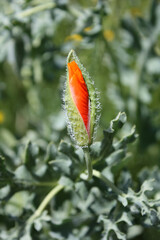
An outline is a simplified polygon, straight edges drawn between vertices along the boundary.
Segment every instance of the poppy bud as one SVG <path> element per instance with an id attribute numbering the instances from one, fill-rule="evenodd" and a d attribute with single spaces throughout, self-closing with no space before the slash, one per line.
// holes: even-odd
<path id="1" fill-rule="evenodd" d="M 77 144 L 82 147 L 87 147 L 92 143 L 94 134 L 96 130 L 99 118 L 99 110 L 100 106 L 99 101 L 97 95 L 98 95 L 93 82 L 90 77 L 85 68 L 83 67 L 75 53 L 74 50 L 71 50 L 68 56 L 67 61 L 67 77 L 65 89 L 64 94 L 64 106 L 66 113 L 69 132 Z"/>

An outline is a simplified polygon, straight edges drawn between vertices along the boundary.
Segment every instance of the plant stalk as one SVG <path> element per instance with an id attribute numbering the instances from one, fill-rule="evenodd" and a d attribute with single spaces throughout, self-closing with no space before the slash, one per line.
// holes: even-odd
<path id="1" fill-rule="evenodd" d="M 17 14 L 18 17 L 22 18 L 30 16 L 39 12 L 42 11 L 53 8 L 57 7 L 55 6 L 57 5 L 53 2 L 46 2 L 48 3 L 40 4 L 39 5 L 23 11 Z"/>
<path id="2" fill-rule="evenodd" d="M 92 177 L 92 170 L 93 172 L 92 167 L 92 163 L 89 151 L 89 148 L 85 148 L 87 149 L 84 149 L 84 152 L 86 164 L 88 173 L 88 177 L 87 180 L 90 180 Z"/>
<path id="3" fill-rule="evenodd" d="M 58 185 L 51 190 L 44 199 L 39 206 L 32 216 L 28 219 L 27 223 L 30 224 L 32 224 L 35 219 L 40 216 L 43 211 L 47 205 L 56 194 L 61 191 L 64 187 L 64 186 L 58 184 Z"/>
<path id="4" fill-rule="evenodd" d="M 121 195 L 124 193 L 119 189 L 107 178 L 101 173 L 99 171 L 95 170 L 93 170 L 93 176 L 94 176 L 100 179 L 104 182 L 105 182 L 107 186 L 113 190 L 117 195 Z"/>

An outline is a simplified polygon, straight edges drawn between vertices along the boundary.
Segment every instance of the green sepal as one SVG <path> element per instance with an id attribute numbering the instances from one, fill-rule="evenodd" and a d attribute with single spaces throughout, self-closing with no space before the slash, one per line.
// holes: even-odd
<path id="1" fill-rule="evenodd" d="M 80 62 L 74 50 L 71 50 L 69 54 L 67 59 L 67 63 L 74 61 L 76 62 L 81 71 L 87 87 L 89 95 L 90 105 L 90 131 L 89 137 L 87 132 L 83 121 L 73 101 L 70 90 L 69 85 L 69 80 L 68 67 L 67 70 L 67 79 L 65 92 L 64 99 L 65 109 L 67 114 L 67 118 L 69 123 L 68 127 L 70 134 L 79 146 L 84 147 L 85 147 L 91 144 L 93 140 L 94 134 L 98 123 L 99 117 L 99 109 L 100 103 L 99 105 L 98 99 L 97 92 L 94 86 L 94 82 L 91 79 L 88 73 L 81 63 Z"/>

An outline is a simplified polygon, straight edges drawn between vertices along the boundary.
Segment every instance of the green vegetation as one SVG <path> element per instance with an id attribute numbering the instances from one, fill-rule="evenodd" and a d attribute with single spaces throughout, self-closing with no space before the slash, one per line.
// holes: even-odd
<path id="1" fill-rule="evenodd" d="M 4 0 L 0 0 L 0 7 L 0 177 L 0 240 L 114 240 L 118 239 L 123 240 L 160 240 L 160 224 L 160 0 L 138 0 L 134 1 L 106 0 L 45 0 Z M 100 93 L 101 115 L 96 139 L 90 147 L 90 156 L 92 160 L 93 176 L 90 180 L 86 180 L 86 168 L 84 149 L 78 148 L 67 133 L 64 111 L 62 109 L 62 98 L 66 74 L 66 61 L 68 53 L 71 49 L 75 50 L 79 58 L 89 73 Z"/>

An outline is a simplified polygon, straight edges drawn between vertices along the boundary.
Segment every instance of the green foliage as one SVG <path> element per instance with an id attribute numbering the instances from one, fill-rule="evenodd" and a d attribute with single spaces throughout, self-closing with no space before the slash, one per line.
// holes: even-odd
<path id="1" fill-rule="evenodd" d="M 159 167 L 160 151 L 160 84 L 159 76 L 160 70 L 160 4 L 159 0 L 121 1 L 116 0 L 110 1 L 59 0 L 53 1 L 34 0 L 8 1 L 0 1 L 0 154 L 0 240 L 39 240 L 43 239 L 66 240 L 83 240 L 150 239 L 156 240 L 160 238 L 160 171 Z M 102 110 L 96 140 L 90 147 L 90 152 L 93 168 L 93 177 L 89 181 L 85 181 L 86 170 L 85 155 L 82 149 L 76 147 L 71 141 L 67 133 L 64 114 L 61 109 L 61 105 L 65 79 L 66 58 L 70 49 L 74 49 L 93 79 L 100 93 Z"/>
<path id="2" fill-rule="evenodd" d="M 1 199 L 0 203 L 1 207 L 1 219 L 6 219 L 1 224 L 2 231 L 0 236 L 2 240 L 10 236 L 10 239 L 41 239 L 45 238 L 54 239 L 109 239 L 107 238 L 115 239 L 115 235 L 120 239 L 126 239 L 135 221 L 140 226 L 153 226 L 158 227 L 160 223 L 158 208 L 160 201 L 155 197 L 159 189 L 153 189 L 155 183 L 151 179 L 144 181 L 139 190 L 132 188 L 131 174 L 128 179 L 127 175 L 122 172 L 116 181 L 120 189 L 118 193 L 106 182 L 106 178 L 114 182 L 113 168 L 122 164 L 127 158 L 128 144 L 134 142 L 137 137 L 135 131 L 119 140 L 117 137 L 120 130 L 126 122 L 126 117 L 125 113 L 119 113 L 115 119 L 111 121 L 109 128 L 104 131 L 104 136 L 101 142 L 95 142 L 91 147 L 90 153 L 92 157 L 93 168 L 101 173 L 103 177 L 99 177 L 93 173 L 93 177 L 91 181 L 86 181 L 81 178 L 81 173 L 85 171 L 85 163 L 84 154 L 81 148 L 76 148 L 71 144 L 65 141 L 61 141 L 58 147 L 37 135 L 35 139 L 25 144 L 23 143 L 23 139 L 17 142 L 13 149 L 15 159 L 19 159 L 19 151 L 24 160 L 20 163 L 14 162 L 14 169 L 9 170 L 4 163 L 7 162 L 7 156 L 4 149 L 5 157 L 1 159 Z M 64 187 L 58 195 L 46 205 L 46 211 L 43 207 L 41 213 L 34 216 L 35 211 L 43 201 L 48 193 L 57 183 Z M 141 178 L 144 174 L 142 171 Z M 151 195 L 147 194 L 151 191 Z M 46 146 L 44 150 L 43 146 Z"/>

